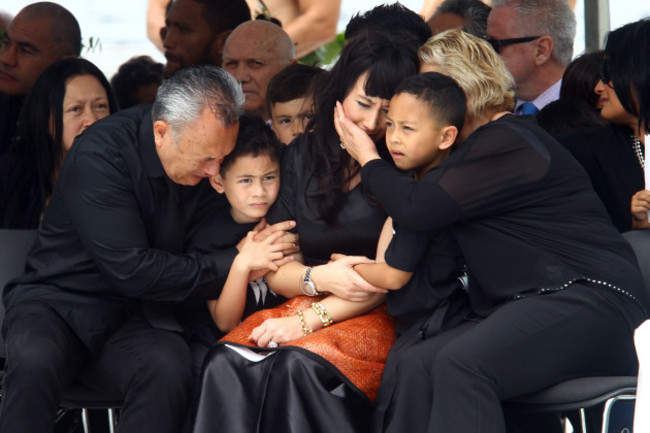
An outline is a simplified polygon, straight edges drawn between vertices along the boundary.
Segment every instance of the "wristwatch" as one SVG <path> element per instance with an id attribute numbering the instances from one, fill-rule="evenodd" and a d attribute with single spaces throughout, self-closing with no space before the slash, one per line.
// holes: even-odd
<path id="1" fill-rule="evenodd" d="M 303 293 L 309 296 L 315 296 L 321 294 L 317 289 L 315 282 L 311 278 L 311 273 L 314 267 L 308 267 L 305 272 L 304 276 L 303 287 Z"/>

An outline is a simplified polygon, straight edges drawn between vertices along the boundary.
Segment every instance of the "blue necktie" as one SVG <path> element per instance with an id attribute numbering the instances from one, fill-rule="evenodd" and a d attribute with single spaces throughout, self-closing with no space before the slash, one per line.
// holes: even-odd
<path id="1" fill-rule="evenodd" d="M 523 115 L 536 115 L 539 110 L 538 109 L 532 102 L 524 102 L 520 107 L 520 114 Z"/>

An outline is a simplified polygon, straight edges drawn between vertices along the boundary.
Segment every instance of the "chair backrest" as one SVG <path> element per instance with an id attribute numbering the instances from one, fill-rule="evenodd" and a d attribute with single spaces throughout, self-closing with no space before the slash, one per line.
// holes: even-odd
<path id="1" fill-rule="evenodd" d="M 20 275 L 24 272 L 25 264 L 28 252 L 35 240 L 37 231 L 33 230 L 5 229 L 0 229 L 0 290 L 2 290 L 8 281 Z M 4 342 L 0 334 L 0 366 L 5 357 L 5 351 Z M 4 305 L 0 301 L 0 324 L 4 319 Z"/>
<path id="2" fill-rule="evenodd" d="M 623 233 L 623 235 L 634 250 L 644 280 L 646 292 L 650 299 L 650 230 L 633 230 Z"/>

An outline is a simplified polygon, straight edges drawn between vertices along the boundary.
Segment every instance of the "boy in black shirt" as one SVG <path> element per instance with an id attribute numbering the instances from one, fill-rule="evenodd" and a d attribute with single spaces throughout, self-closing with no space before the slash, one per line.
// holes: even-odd
<path id="1" fill-rule="evenodd" d="M 213 218 L 194 235 L 191 245 L 200 251 L 212 251 L 235 246 L 245 237 L 233 262 L 225 284 L 218 298 L 207 302 L 212 319 L 221 332 L 228 332 L 238 325 L 244 318 L 258 310 L 276 306 L 286 300 L 270 291 L 263 277 L 249 283 L 249 275 L 256 270 L 278 270 L 273 261 L 281 258 L 279 252 L 282 244 L 273 244 L 282 233 L 273 234 L 261 242 L 254 241 L 254 228 L 262 220 L 277 197 L 280 185 L 280 158 L 282 146 L 272 131 L 260 118 L 244 115 L 240 121 L 240 129 L 234 149 L 221 163 L 220 174 L 210 180 L 213 188 L 226 196 L 230 205 L 217 218 Z"/>
<path id="2" fill-rule="evenodd" d="M 387 308 L 389 313 L 396 318 L 396 330 L 398 338 L 415 326 L 420 338 L 440 328 L 443 316 L 433 314 L 443 301 L 463 285 L 463 260 L 458 247 L 449 229 L 426 232 L 414 232 L 401 229 L 389 217 L 379 240 L 377 263 L 358 265 L 354 267 L 364 279 L 372 284 L 391 290 L 387 297 Z M 415 179 L 419 181 L 449 156 L 464 121 L 466 110 L 466 100 L 464 94 L 453 79 L 437 73 L 426 73 L 407 78 L 398 87 L 391 101 L 387 117 L 386 144 L 397 168 L 412 172 Z"/>

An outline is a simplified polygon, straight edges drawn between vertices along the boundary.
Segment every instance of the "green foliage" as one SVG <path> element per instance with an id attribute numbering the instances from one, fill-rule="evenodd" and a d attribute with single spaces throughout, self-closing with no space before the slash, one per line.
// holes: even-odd
<path id="1" fill-rule="evenodd" d="M 338 57 L 342 48 L 343 48 L 345 41 L 345 37 L 343 31 L 336 36 L 334 40 L 329 43 L 322 46 L 313 52 L 301 58 L 300 63 L 319 66 L 328 69 L 335 61 Z"/>
<path id="2" fill-rule="evenodd" d="M 102 43 L 100 39 L 101 38 L 96 38 L 91 36 L 88 40 L 88 44 L 82 43 L 82 53 L 95 53 L 96 50 L 100 52 L 102 51 Z"/>

